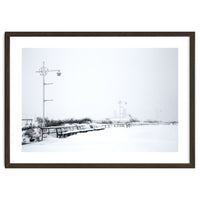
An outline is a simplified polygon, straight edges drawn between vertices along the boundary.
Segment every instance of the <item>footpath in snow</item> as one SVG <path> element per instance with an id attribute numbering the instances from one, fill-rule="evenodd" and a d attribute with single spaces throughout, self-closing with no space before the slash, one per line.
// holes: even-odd
<path id="1" fill-rule="evenodd" d="M 122 128 L 108 128 L 104 130 L 82 133 L 64 138 L 58 138 L 54 135 L 48 135 L 43 141 L 30 143 L 31 144 L 22 145 L 22 151 L 25 152 L 178 152 L 178 125 L 144 125 L 142 126 L 135 126 L 128 128 L 120 127 Z"/>

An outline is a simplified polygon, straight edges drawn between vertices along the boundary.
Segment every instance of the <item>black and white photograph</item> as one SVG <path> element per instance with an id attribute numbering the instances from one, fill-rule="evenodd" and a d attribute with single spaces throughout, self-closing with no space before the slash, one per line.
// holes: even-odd
<path id="1" fill-rule="evenodd" d="M 61 152 L 65 151 L 74 152 L 95 151 L 110 152 L 178 152 L 178 48 L 172 48 L 72 48 L 61 49 L 45 48 L 24 48 L 22 54 L 22 150 L 24 152 Z"/>

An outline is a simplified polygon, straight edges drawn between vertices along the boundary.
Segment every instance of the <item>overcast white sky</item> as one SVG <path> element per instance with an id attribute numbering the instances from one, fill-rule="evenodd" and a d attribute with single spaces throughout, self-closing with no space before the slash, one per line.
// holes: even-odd
<path id="1" fill-rule="evenodd" d="M 47 49 L 28 48 L 23 49 L 22 60 L 22 70 L 23 76 L 22 85 L 22 99 L 23 109 L 22 114 L 23 118 L 35 118 L 38 116 L 42 117 L 42 77 L 36 71 L 42 66 L 42 62 L 45 61 L 46 65 L 49 69 L 60 69 L 62 74 L 59 78 L 55 72 L 50 72 L 46 77 L 46 82 L 53 82 L 53 85 L 46 86 L 46 99 L 53 99 L 54 101 L 46 103 L 46 117 L 51 119 L 78 118 L 89 117 L 93 119 L 102 119 L 114 117 L 114 112 L 118 112 L 118 100 L 127 101 L 127 113 L 140 120 L 151 119 L 162 120 L 166 121 L 173 120 L 178 120 L 178 49 L 174 48 L 148 48 L 144 49 L 124 48 L 85 48 L 61 49 L 57 48 Z"/>

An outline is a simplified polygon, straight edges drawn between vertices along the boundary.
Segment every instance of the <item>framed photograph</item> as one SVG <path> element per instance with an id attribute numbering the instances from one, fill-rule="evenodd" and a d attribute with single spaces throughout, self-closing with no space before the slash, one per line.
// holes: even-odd
<path id="1" fill-rule="evenodd" d="M 5 168 L 12 168 L 195 168 L 195 32 L 190 32 L 5 32 Z"/>

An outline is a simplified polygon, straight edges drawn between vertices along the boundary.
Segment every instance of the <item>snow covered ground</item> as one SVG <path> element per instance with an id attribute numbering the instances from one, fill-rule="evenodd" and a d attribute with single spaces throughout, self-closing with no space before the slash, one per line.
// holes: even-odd
<path id="1" fill-rule="evenodd" d="M 22 145 L 22 151 L 25 152 L 178 152 L 178 125 L 144 125 L 142 126 L 134 126 L 130 128 L 123 128 L 125 127 L 117 128 L 110 128 L 103 130 L 99 131 L 95 131 L 84 133 L 79 133 L 79 134 L 64 138 L 56 138 L 55 135 L 48 135 L 43 141 L 30 143 L 31 144 Z"/>

